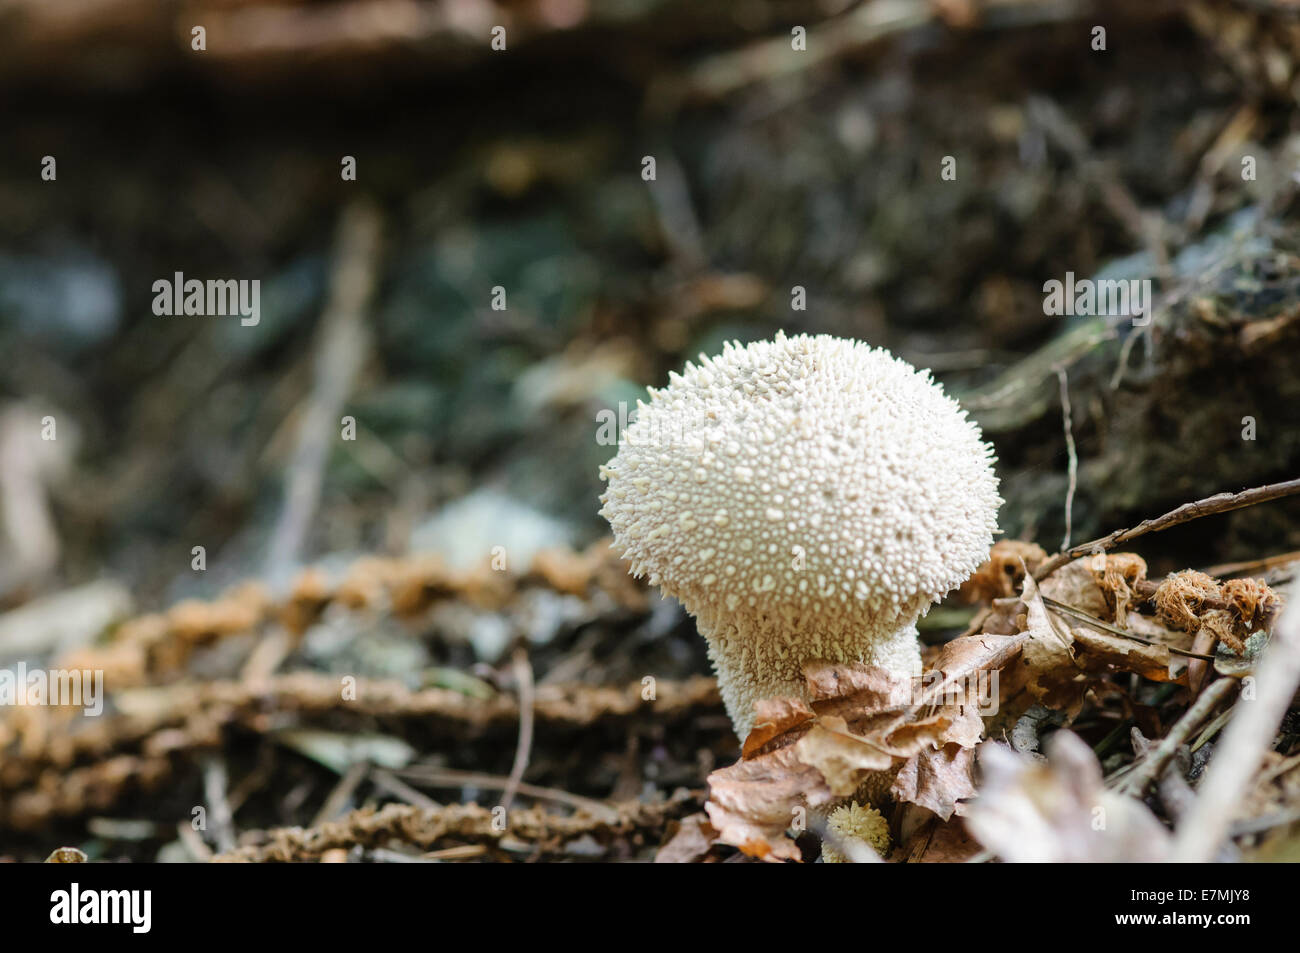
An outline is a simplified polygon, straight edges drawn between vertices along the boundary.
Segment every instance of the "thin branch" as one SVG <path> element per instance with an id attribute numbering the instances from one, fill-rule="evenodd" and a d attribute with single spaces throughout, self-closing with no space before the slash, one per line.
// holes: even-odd
<path id="1" fill-rule="evenodd" d="M 1044 596 L 1042 599 L 1045 605 L 1078 619 L 1093 628 L 1147 645 L 1166 648 L 1171 654 L 1208 661 L 1212 663 L 1216 661 L 1215 656 L 1187 651 L 1155 640 L 1146 638 L 1094 617 L 1075 607 Z"/>
<path id="2" fill-rule="evenodd" d="M 499 805 L 508 812 L 519 788 L 530 758 L 533 735 L 534 709 L 534 681 L 532 668 L 528 660 L 527 651 L 522 647 L 515 651 L 513 662 L 514 673 L 519 695 L 519 732 L 515 757 L 511 772 Z"/>
<path id="3" fill-rule="evenodd" d="M 189 820 L 183 819 L 177 822 L 176 829 L 179 840 L 194 860 L 200 863 L 206 863 L 211 861 L 214 855 L 212 849 L 201 837 Z"/>
<path id="4" fill-rule="evenodd" d="M 486 789 L 504 790 L 510 779 L 494 775 L 476 772 L 420 767 L 393 770 L 391 773 L 417 783 L 422 782 L 432 787 L 449 788 L 468 786 Z M 615 813 L 614 808 L 604 803 L 558 789 L 533 785 L 520 782 L 516 787 L 517 793 L 538 800 L 544 800 L 563 804 L 586 812 L 595 817 L 608 818 Z"/>
<path id="5" fill-rule="evenodd" d="M 1216 578 L 1238 575 L 1259 575 L 1290 564 L 1300 562 L 1300 551 L 1291 551 L 1276 555 L 1238 562 L 1219 564 L 1203 569 L 1206 574 Z"/>
<path id="6" fill-rule="evenodd" d="M 236 843 L 232 812 L 227 799 L 228 778 L 225 762 L 218 757 L 213 757 L 206 760 L 203 771 L 205 797 L 208 807 L 208 818 L 215 843 L 219 852 L 225 852 L 235 849 Z"/>
<path id="7" fill-rule="evenodd" d="M 670 146 L 665 142 L 659 142 L 652 153 L 657 157 L 657 180 L 650 185 L 649 193 L 659 221 L 661 233 L 673 255 L 688 272 L 702 270 L 708 263 L 702 229 L 692 203 L 686 176 Z"/>
<path id="8" fill-rule="evenodd" d="M 331 791 L 308 826 L 315 827 L 334 819 L 346 811 L 358 787 L 365 779 L 370 770 L 370 765 L 362 760 L 351 765 Z M 229 849 L 223 847 L 223 852 Z"/>
<path id="9" fill-rule="evenodd" d="M 339 430 L 342 411 L 371 344 L 365 318 L 378 275 L 382 226 L 380 212 L 369 204 L 359 202 L 347 207 L 339 223 L 331 286 L 317 341 L 313 384 L 286 479 L 284 505 L 270 539 L 267 574 L 272 580 L 283 580 L 297 562 L 319 503 L 326 461 Z"/>
<path id="10" fill-rule="evenodd" d="M 1200 734 L 1190 747 L 1189 752 L 1193 754 L 1216 736 L 1228 722 L 1233 712 L 1229 708 L 1216 717 Z"/>
<path id="11" fill-rule="evenodd" d="M 1061 547 L 1064 551 L 1069 548 L 1072 532 L 1072 508 L 1077 485 L 1077 454 L 1072 429 L 1072 416 L 1066 371 L 1063 366 L 1058 365 L 1055 369 L 1058 378 L 1063 418 L 1063 426 L 1068 456 L 1068 485 L 1065 506 L 1065 531 Z"/>
<path id="12" fill-rule="evenodd" d="M 706 58 L 689 70 L 683 81 L 674 77 L 656 97 L 672 104 L 681 97 L 710 100 L 722 98 L 754 83 L 785 78 L 835 60 L 890 36 L 909 31 L 933 22 L 936 16 L 934 6 L 917 0 L 882 0 L 872 3 L 861 3 L 849 11 L 809 29 L 806 49 L 793 50 L 790 33 L 784 33 Z"/>
<path id="13" fill-rule="evenodd" d="M 1152 532 L 1158 532 L 1202 517 L 1230 511 L 1300 493 L 1300 479 L 1253 488 L 1237 493 L 1222 493 L 1193 502 L 1186 503 L 1154 519 L 1146 520 L 1134 527 L 1115 531 L 1104 537 L 1075 546 L 1048 559 L 1035 570 L 1034 579 L 1040 580 L 1077 557 L 1091 553 L 1108 551 L 1117 546 Z"/>
<path id="14" fill-rule="evenodd" d="M 380 769 L 375 769 L 371 776 L 373 782 L 378 786 L 409 804 L 428 810 L 439 810 L 442 806 L 438 802 L 404 782 L 386 770 Z"/>
<path id="15" fill-rule="evenodd" d="M 1288 825 L 1300 820 L 1300 809 L 1293 809 L 1288 811 L 1266 815 L 1261 817 L 1245 819 L 1234 822 L 1230 827 L 1231 837 L 1237 837 L 1262 833 L 1277 827 Z"/>
<path id="16" fill-rule="evenodd" d="M 1234 679 L 1220 678 L 1211 684 L 1177 722 L 1165 737 L 1136 764 L 1133 771 L 1116 787 L 1119 793 L 1143 797 L 1149 784 L 1158 779 L 1167 764 L 1199 725 L 1203 723 L 1237 683 Z"/>

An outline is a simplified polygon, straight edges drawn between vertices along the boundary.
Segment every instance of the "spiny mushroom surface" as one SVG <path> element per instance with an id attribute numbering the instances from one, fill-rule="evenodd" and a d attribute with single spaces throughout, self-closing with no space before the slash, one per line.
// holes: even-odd
<path id="1" fill-rule="evenodd" d="M 859 804 L 855 800 L 834 809 L 828 816 L 827 827 L 842 841 L 852 841 L 865 845 L 883 857 L 889 854 L 891 839 L 888 824 L 880 811 L 868 804 Z M 822 844 L 822 858 L 825 863 L 850 863 L 850 858 L 844 854 L 829 839 Z"/>
<path id="2" fill-rule="evenodd" d="M 964 412 L 929 376 L 881 349 L 837 337 L 778 334 L 774 340 L 725 346 L 722 354 L 687 366 L 639 406 L 615 456 L 600 472 L 608 482 L 602 510 L 631 569 L 683 603 L 707 641 L 727 710 L 742 740 L 752 726 L 755 700 L 780 696 L 807 697 L 802 665 L 808 660 L 863 661 L 907 676 L 920 671 L 915 621 L 931 604 L 968 577 L 988 554 L 1000 501 L 990 447 Z"/>

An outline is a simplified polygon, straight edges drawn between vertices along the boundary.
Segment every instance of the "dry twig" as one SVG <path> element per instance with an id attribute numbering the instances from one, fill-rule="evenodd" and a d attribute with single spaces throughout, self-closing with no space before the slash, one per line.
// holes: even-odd
<path id="1" fill-rule="evenodd" d="M 1146 520 L 1134 527 L 1115 531 L 1104 537 L 1075 546 L 1046 560 L 1034 571 L 1034 579 L 1040 580 L 1067 563 L 1080 556 L 1095 552 L 1105 552 L 1146 534 L 1161 531 L 1202 517 L 1230 511 L 1300 493 L 1300 479 L 1253 488 L 1237 493 L 1222 493 L 1196 501 L 1183 504 L 1173 510 L 1153 519 Z"/>
<path id="2" fill-rule="evenodd" d="M 658 843 L 670 821 L 699 810 L 698 798 L 683 797 L 659 804 L 633 802 L 611 805 L 609 814 L 598 818 L 582 812 L 566 816 L 551 814 L 537 808 L 511 810 L 503 827 L 490 809 L 474 805 L 450 805 L 433 811 L 394 803 L 381 808 L 355 811 L 340 820 L 311 828 L 282 828 L 261 833 L 262 844 L 244 846 L 215 858 L 215 862 L 287 862 L 319 860 L 326 851 L 355 847 L 380 847 L 394 841 L 429 850 L 446 838 L 496 846 L 505 838 L 546 847 L 556 856 L 563 856 L 563 842 L 587 835 L 611 849 L 616 842 Z"/>
<path id="3" fill-rule="evenodd" d="M 513 664 L 515 680 L 519 695 L 519 732 L 515 756 L 508 782 L 503 792 L 500 806 L 509 811 L 530 759 L 533 736 L 534 680 L 526 649 L 521 647 L 514 653 Z"/>
<path id="4" fill-rule="evenodd" d="M 511 784 L 511 779 L 479 772 L 417 767 L 399 769 L 396 773 L 412 780 L 436 787 L 472 787 L 487 790 L 506 790 Z M 609 815 L 611 809 L 605 803 L 557 789 L 520 782 L 514 782 L 514 792 L 534 799 L 555 802 L 586 812 L 597 817 Z"/>
<path id="5" fill-rule="evenodd" d="M 1072 516 L 1073 502 L 1077 486 L 1077 475 L 1078 461 L 1072 427 L 1072 415 L 1066 370 L 1063 366 L 1058 365 L 1055 370 L 1058 377 L 1063 419 L 1063 426 L 1068 456 L 1068 485 L 1065 503 L 1065 528 L 1062 549 L 1069 549 L 1072 533 Z"/>
<path id="6" fill-rule="evenodd" d="M 1206 688 L 1157 746 L 1148 751 L 1142 759 L 1134 764 L 1131 771 L 1118 783 L 1117 790 L 1121 793 L 1142 797 L 1145 793 L 1148 785 L 1159 778 L 1165 766 L 1192 734 L 1227 696 L 1238 683 L 1233 679 L 1221 677 Z"/>
<path id="7" fill-rule="evenodd" d="M 297 561 L 319 501 L 325 463 L 339 425 L 340 415 L 369 347 L 369 333 L 364 320 L 378 274 L 382 225 L 378 210 L 369 204 L 355 203 L 346 209 L 338 227 L 337 248 L 329 299 L 321 323 L 312 390 L 286 480 L 285 505 L 272 534 L 267 566 L 269 579 L 282 580 Z"/>

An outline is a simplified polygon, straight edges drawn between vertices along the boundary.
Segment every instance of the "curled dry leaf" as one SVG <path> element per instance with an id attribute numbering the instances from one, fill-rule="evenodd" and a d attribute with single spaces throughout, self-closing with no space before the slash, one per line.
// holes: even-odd
<path id="1" fill-rule="evenodd" d="M 968 833 L 962 819 L 958 818 L 949 823 L 938 825 L 923 825 L 918 828 L 903 849 L 909 863 L 963 863 L 971 861 L 983 852 L 983 848 Z"/>
<path id="2" fill-rule="evenodd" d="M 800 699 L 764 699 L 755 704 L 756 715 L 754 725 L 742 746 L 742 758 L 749 759 L 758 754 L 768 742 L 795 729 L 816 717 L 809 704 Z"/>
<path id="3" fill-rule="evenodd" d="M 797 819 L 799 807 L 829 803 L 834 797 L 823 776 L 816 768 L 799 761 L 794 747 L 785 747 L 750 760 L 743 760 L 709 775 L 710 796 L 705 808 L 711 823 L 718 832 L 720 841 L 737 847 L 751 856 L 772 861 L 800 859 L 800 850 L 784 833 Z"/>
<path id="4" fill-rule="evenodd" d="M 1161 682 L 1180 681 L 1173 673 L 1174 658 L 1167 645 L 1153 645 L 1080 626 L 1071 629 L 1075 645 L 1080 651 L 1080 661 L 1091 670 L 1100 667 L 1112 667 L 1137 673 L 1148 679 Z"/>
<path id="5" fill-rule="evenodd" d="M 1068 627 L 1058 621 L 1048 611 L 1038 587 L 1031 575 L 1025 575 L 1022 599 L 1026 607 L 1025 631 L 1028 636 L 1022 647 L 1021 656 L 1027 672 L 1027 689 L 1034 699 L 1050 708 L 1063 709 L 1075 714 L 1082 703 L 1082 687 L 1078 680 L 1079 672 L 1073 650 L 1073 635 Z"/>
<path id="6" fill-rule="evenodd" d="M 929 691 L 941 695 L 949 691 L 953 685 L 969 681 L 972 676 L 1001 669 L 1018 656 L 1026 636 L 1022 633 L 1008 634 L 978 633 L 973 635 L 960 637 L 944 644 L 934 662 L 931 671 L 939 673 L 942 677 Z"/>
<path id="7" fill-rule="evenodd" d="M 718 833 L 711 824 L 707 815 L 702 812 L 690 815 L 671 825 L 672 833 L 669 839 L 656 853 L 655 863 L 694 863 L 702 861 L 711 849 L 718 841 Z"/>
<path id="8" fill-rule="evenodd" d="M 758 703 L 755 726 L 745 743 L 743 760 L 709 775 L 710 798 L 705 808 L 721 842 L 738 846 L 748 854 L 768 860 L 796 859 L 800 852 L 785 835 L 802 808 L 813 807 L 856 794 L 864 783 L 890 784 L 889 772 L 902 774 L 891 793 L 904 801 L 914 801 L 946 819 L 953 814 L 958 800 L 972 794 L 970 749 L 982 738 L 981 704 L 997 701 L 996 681 L 990 687 L 989 671 L 1011 662 L 1023 637 L 973 635 L 954 640 L 938 655 L 937 664 L 923 679 L 907 680 L 878 667 L 811 662 L 805 668 L 810 702 L 782 698 Z M 976 699 L 969 686 L 982 683 L 987 695 Z"/>
<path id="9" fill-rule="evenodd" d="M 1074 560 L 1059 568 L 1037 584 L 1037 589 L 1043 596 L 1068 605 L 1099 619 L 1107 619 L 1109 612 L 1106 599 L 1093 572 L 1093 556 L 1087 556 Z"/>
<path id="10" fill-rule="evenodd" d="M 906 705 L 911 696 L 911 680 L 878 666 L 836 664 L 820 660 L 814 660 L 804 664 L 803 669 L 812 706 L 820 716 L 848 711 L 864 713 L 886 711 Z"/>
<path id="11" fill-rule="evenodd" d="M 804 764 L 813 766 L 820 772 L 833 794 L 846 798 L 854 793 L 869 773 L 890 769 L 902 752 L 885 749 L 864 737 L 858 736 L 849 731 L 847 723 L 838 716 L 829 715 L 821 718 L 794 746 L 796 757 Z"/>
<path id="12" fill-rule="evenodd" d="M 999 743 L 987 743 L 980 748 L 980 762 L 984 779 L 977 798 L 971 802 L 964 817 L 968 831 L 988 849 L 1009 862 L 1153 862 L 1168 858 L 1171 836 L 1141 801 L 1105 789 L 1101 767 L 1091 749 L 1073 733 L 1059 730 L 1049 743 L 1047 762 L 1036 762 Z"/>
<path id="13" fill-rule="evenodd" d="M 974 749 L 950 742 L 940 748 L 924 748 L 905 763 L 894 780 L 890 793 L 898 800 L 919 805 L 928 809 L 946 821 L 954 814 L 963 814 L 966 808 L 957 801 L 977 794 L 973 779 Z"/>

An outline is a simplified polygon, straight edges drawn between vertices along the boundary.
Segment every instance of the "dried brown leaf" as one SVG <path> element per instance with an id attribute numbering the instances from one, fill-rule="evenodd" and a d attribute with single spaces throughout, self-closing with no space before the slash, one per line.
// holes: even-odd
<path id="1" fill-rule="evenodd" d="M 856 663 L 844 664 L 814 660 L 804 664 L 803 669 L 812 706 L 819 714 L 833 714 L 850 709 L 864 710 L 873 712 L 902 707 L 909 702 L 911 694 L 911 679 L 880 667 Z"/>
<path id="2" fill-rule="evenodd" d="M 966 863 L 984 851 L 982 846 L 971 837 L 961 817 L 955 817 L 946 823 L 920 827 L 906 848 L 909 863 Z"/>
<path id="3" fill-rule="evenodd" d="M 944 645 L 929 671 L 923 676 L 924 687 L 920 697 L 925 703 L 941 705 L 958 711 L 968 727 L 949 732 L 944 740 L 970 744 L 978 742 L 983 730 L 982 719 L 971 715 L 993 714 L 1000 706 L 1006 684 L 1003 673 L 1019 656 L 1028 634 L 1018 631 L 1015 635 L 977 634 L 958 637 Z"/>
<path id="4" fill-rule="evenodd" d="M 925 807 L 946 821 L 956 812 L 960 812 L 959 799 L 975 796 L 976 790 L 972 776 L 974 749 L 950 742 L 941 748 L 924 748 L 907 761 L 897 775 L 890 792 L 896 799 Z"/>
<path id="5" fill-rule="evenodd" d="M 1092 567 L 1094 556 L 1084 556 L 1057 569 L 1038 583 L 1038 589 L 1044 597 L 1070 605 L 1096 618 L 1106 618 L 1108 611 L 1106 599 L 1094 575 Z"/>
<path id="6" fill-rule="evenodd" d="M 979 612 L 963 636 L 978 635 L 1017 635 L 1021 630 L 1018 621 L 1023 614 L 1023 607 L 1019 596 L 995 600 L 989 608 Z"/>
<path id="7" fill-rule="evenodd" d="M 779 698 L 759 705 L 759 723 L 746 741 L 744 760 L 710 775 L 710 798 L 705 808 L 721 842 L 735 845 L 753 856 L 771 860 L 793 859 L 799 854 L 785 833 L 799 809 L 854 795 L 865 785 L 879 784 L 882 795 L 901 768 L 903 780 L 890 793 L 903 800 L 912 801 L 945 818 L 952 816 L 957 801 L 972 794 L 969 751 L 982 737 L 981 703 L 997 701 L 997 685 L 984 678 L 985 698 L 959 688 L 1013 660 L 1028 634 L 1005 635 L 972 635 L 951 642 L 939 655 L 940 670 L 928 672 L 922 680 L 903 679 L 885 670 L 860 664 L 809 663 L 805 668 L 811 703 Z"/>
<path id="8" fill-rule="evenodd" d="M 658 851 L 655 858 L 655 863 L 696 863 L 701 861 L 718 841 L 718 833 L 713 827 L 706 814 L 702 812 L 690 815 L 670 825 L 671 835 L 669 839 Z"/>
<path id="9" fill-rule="evenodd" d="M 959 681 L 968 681 L 972 676 L 1000 669 L 1016 658 L 1027 638 L 1025 634 L 1004 635 L 980 633 L 975 635 L 963 636 L 944 644 L 932 667 L 932 671 L 941 673 L 943 679 L 934 686 L 934 690 L 939 691 L 945 687 Z"/>
<path id="10" fill-rule="evenodd" d="M 1029 638 L 1022 647 L 1021 655 L 1029 675 L 1027 686 L 1030 693 L 1036 700 L 1049 707 L 1076 711 L 1081 703 L 1082 686 L 1077 683 L 1078 669 L 1072 649 L 1073 639 L 1068 628 L 1058 623 L 1047 610 L 1037 585 L 1031 576 L 1026 575 L 1024 582 L 1024 592 L 1022 598 L 1026 606 L 1026 632 Z"/>
<path id="11" fill-rule="evenodd" d="M 955 639 L 940 650 L 934 666 L 920 680 L 903 678 L 879 667 L 813 661 L 804 667 L 810 702 L 779 698 L 760 704 L 757 724 L 744 745 L 744 760 L 710 775 L 710 798 L 705 808 L 720 840 L 766 860 L 794 859 L 799 852 L 785 834 L 798 810 L 856 794 L 865 783 L 947 819 L 958 809 L 958 801 L 973 794 L 971 751 L 983 735 L 982 711 L 995 711 L 1000 692 L 995 676 L 1037 638 L 1042 643 L 1046 670 L 1068 663 L 1070 678 L 1077 673 L 1067 640 L 1055 632 L 1030 577 L 1038 631 L 1016 631 L 1010 634 L 976 633 Z"/>
<path id="12" fill-rule="evenodd" d="M 872 740 L 852 733 L 843 719 L 836 716 L 824 716 L 793 746 L 798 760 L 817 769 L 824 778 L 832 793 L 842 797 L 852 795 L 869 773 L 889 769 L 903 752 L 883 748 Z"/>
<path id="13" fill-rule="evenodd" d="M 750 760 L 743 760 L 712 773 L 708 779 L 710 794 L 705 809 L 722 842 L 738 847 L 747 854 L 768 861 L 797 860 L 801 858 L 799 848 L 784 834 L 795 819 L 795 810 L 801 806 L 828 803 L 833 796 L 822 775 L 815 767 L 800 762 L 793 746 L 788 746 Z"/>
<path id="14" fill-rule="evenodd" d="M 788 732 L 813 719 L 815 715 L 811 707 L 803 699 L 785 698 L 759 700 L 756 704 L 756 716 L 754 724 L 742 747 L 742 758 L 748 759 L 754 756 L 773 739 Z"/>
<path id="15" fill-rule="evenodd" d="M 1148 679 L 1161 682 L 1180 681 L 1172 672 L 1173 656 L 1166 645 L 1151 645 L 1082 626 L 1071 629 L 1076 647 L 1081 650 L 1080 661 L 1087 666 L 1108 666 L 1139 674 Z"/>
<path id="16" fill-rule="evenodd" d="M 974 747 L 982 740 L 984 724 L 978 708 L 973 705 L 949 705 L 930 717 L 912 721 L 905 721 L 884 735 L 891 748 L 903 751 L 910 755 L 927 747 L 941 747 L 949 743 L 955 743 L 965 747 Z"/>

